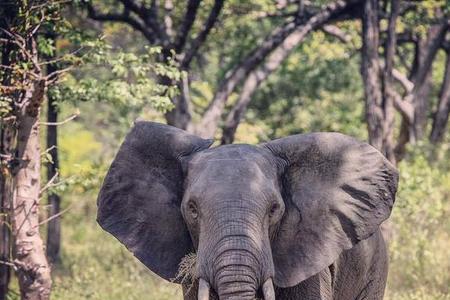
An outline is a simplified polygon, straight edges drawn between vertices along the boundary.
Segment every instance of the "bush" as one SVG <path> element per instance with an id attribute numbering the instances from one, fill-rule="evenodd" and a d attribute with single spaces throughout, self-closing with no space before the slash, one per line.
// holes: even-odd
<path id="1" fill-rule="evenodd" d="M 397 199 L 392 216 L 393 236 L 389 246 L 390 250 L 390 269 L 387 294 L 390 299 L 450 299 L 450 262 L 449 258 L 450 240 L 450 175 L 445 164 L 437 162 L 429 163 L 424 155 L 416 154 L 409 160 L 401 163 L 399 167 L 401 175 Z"/>

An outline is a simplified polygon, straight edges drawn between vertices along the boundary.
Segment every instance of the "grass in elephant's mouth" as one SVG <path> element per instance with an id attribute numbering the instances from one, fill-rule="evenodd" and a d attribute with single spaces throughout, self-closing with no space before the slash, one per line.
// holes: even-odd
<path id="1" fill-rule="evenodd" d="M 197 257 L 195 253 L 189 253 L 184 257 L 180 263 L 178 271 L 175 278 L 172 280 L 188 286 L 188 290 L 190 290 L 194 284 L 195 280 L 197 279 L 196 268 Z"/>

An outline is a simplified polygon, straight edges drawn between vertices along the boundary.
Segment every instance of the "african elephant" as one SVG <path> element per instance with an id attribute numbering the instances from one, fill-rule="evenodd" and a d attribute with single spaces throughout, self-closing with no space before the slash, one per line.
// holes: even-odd
<path id="1" fill-rule="evenodd" d="M 137 122 L 126 138 L 116 156 L 105 179 L 98 198 L 98 221 L 102 228 L 116 237 L 146 266 L 161 277 L 170 280 L 175 278 L 181 261 L 188 253 L 196 253 L 195 275 L 190 283 L 183 282 L 185 299 L 316 299 L 382 299 L 387 275 L 387 255 L 384 241 L 380 233 L 380 224 L 389 217 L 395 199 L 398 177 L 395 167 L 379 152 L 371 146 L 339 133 L 316 133 L 295 135 L 258 145 L 235 144 L 209 148 L 213 141 L 203 139 L 171 126 L 149 122 Z"/>

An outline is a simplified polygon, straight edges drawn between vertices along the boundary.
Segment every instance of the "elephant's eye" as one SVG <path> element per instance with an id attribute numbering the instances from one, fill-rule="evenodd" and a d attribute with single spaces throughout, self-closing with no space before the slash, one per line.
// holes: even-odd
<path id="1" fill-rule="evenodd" d="M 188 205 L 188 209 L 189 213 L 194 220 L 198 218 L 198 212 L 197 207 L 195 203 L 196 202 L 190 201 Z"/>
<path id="2" fill-rule="evenodd" d="M 280 205 L 277 203 L 273 203 L 270 208 L 269 212 L 269 216 L 271 217 L 275 216 L 280 208 Z"/>

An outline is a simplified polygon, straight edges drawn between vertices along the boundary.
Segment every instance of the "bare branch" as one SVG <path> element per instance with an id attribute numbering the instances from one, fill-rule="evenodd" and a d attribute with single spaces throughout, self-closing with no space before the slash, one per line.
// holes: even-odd
<path id="1" fill-rule="evenodd" d="M 112 13 L 108 13 L 104 14 L 97 12 L 90 2 L 86 4 L 88 12 L 88 17 L 94 20 L 101 21 L 121 22 L 129 25 L 138 31 L 142 33 L 147 40 L 151 43 L 155 43 L 157 39 L 156 38 L 154 32 L 143 24 L 138 20 L 130 15 L 129 11 L 125 10 L 120 14 Z"/>
<path id="2" fill-rule="evenodd" d="M 66 119 L 62 121 L 56 122 L 42 122 L 38 123 L 41 125 L 52 126 L 57 126 L 62 125 L 71 121 L 80 115 L 80 114 L 79 110 L 78 112 L 74 114 Z"/>
<path id="3" fill-rule="evenodd" d="M 403 100 L 401 96 L 397 93 L 393 91 L 391 91 L 393 98 L 394 102 L 394 106 L 398 112 L 402 115 L 405 120 L 410 124 L 413 122 L 414 118 L 414 113 L 415 109 L 413 105 L 410 101 L 411 100 L 407 98 Z"/>
<path id="4" fill-rule="evenodd" d="M 197 14 L 199 6 L 201 2 L 201 0 L 189 0 L 187 4 L 187 7 L 185 15 L 179 29 L 174 48 L 178 54 L 185 45 L 187 38 L 188 35 L 196 19 Z"/>
<path id="5" fill-rule="evenodd" d="M 54 176 L 47 182 L 43 188 L 42 187 L 39 193 L 39 197 L 41 197 L 41 196 L 45 191 L 54 186 L 54 182 L 56 181 L 59 176 L 59 174 L 57 171 Z M 47 151 L 50 151 L 50 149 L 47 149 Z"/>
<path id="6" fill-rule="evenodd" d="M 335 37 L 344 43 L 347 43 L 351 41 L 351 36 L 343 31 L 338 27 L 334 25 L 325 25 L 320 29 L 325 33 Z"/>
<path id="7" fill-rule="evenodd" d="M 181 64 L 182 68 L 187 68 L 190 64 L 193 58 L 197 53 L 198 49 L 202 46 L 211 30 L 214 26 L 220 14 L 224 4 L 224 0 L 215 0 L 214 4 L 207 19 L 202 27 L 202 29 L 198 36 L 192 41 L 182 60 Z"/>
<path id="8" fill-rule="evenodd" d="M 57 82 L 61 75 L 62 75 L 68 72 L 74 68 L 76 67 L 73 65 L 72 65 L 65 68 L 54 71 L 46 76 L 45 78 L 48 84 L 51 84 Z"/>
<path id="9" fill-rule="evenodd" d="M 394 68 L 392 71 L 393 78 L 397 80 L 403 87 L 407 93 L 413 92 L 412 91 L 414 87 L 414 84 L 410 81 L 406 75 L 402 73 L 398 70 Z"/>
<path id="10" fill-rule="evenodd" d="M 36 228 L 49 222 L 59 217 L 73 208 L 73 205 L 70 205 L 70 206 L 56 214 L 55 214 L 48 218 L 35 225 L 33 228 Z"/>

